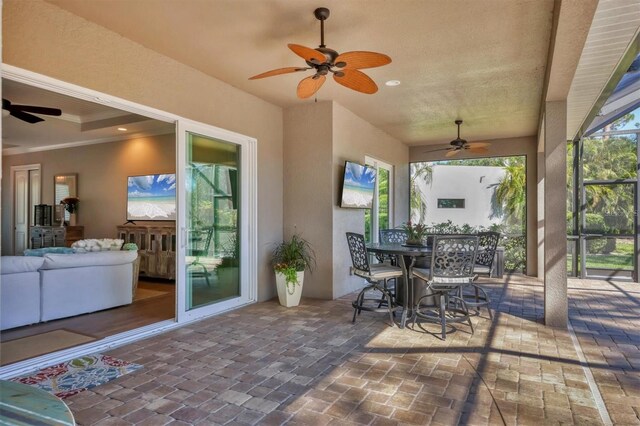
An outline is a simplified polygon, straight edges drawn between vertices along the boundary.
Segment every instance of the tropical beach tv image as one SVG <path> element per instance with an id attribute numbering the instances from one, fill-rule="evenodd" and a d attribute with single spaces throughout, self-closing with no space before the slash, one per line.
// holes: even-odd
<path id="1" fill-rule="evenodd" d="M 376 176 L 376 170 L 370 167 L 348 161 L 345 164 L 345 168 L 343 188 L 342 192 L 341 207 L 346 208 L 371 208 L 373 201 Z"/>
<path id="2" fill-rule="evenodd" d="M 153 174 L 155 175 L 136 176 L 128 177 L 128 191 L 127 214 L 127 220 L 176 220 L 176 182 L 175 174 Z"/>

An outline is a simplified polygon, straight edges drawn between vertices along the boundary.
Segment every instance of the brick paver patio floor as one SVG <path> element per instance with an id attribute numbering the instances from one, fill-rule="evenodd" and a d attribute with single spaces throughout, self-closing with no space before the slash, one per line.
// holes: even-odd
<path id="1" fill-rule="evenodd" d="M 569 331 L 542 326 L 542 285 L 536 280 L 514 277 L 488 283 L 495 313 L 492 322 L 483 309 L 482 316 L 474 318 L 475 334 L 471 336 L 468 326 L 459 323 L 445 341 L 423 331 L 390 327 L 384 314 L 363 313 L 354 326 L 351 322 L 351 296 L 334 301 L 305 300 L 299 308 L 283 309 L 275 301 L 256 304 L 113 350 L 109 354 L 144 365 L 143 369 L 67 399 L 79 425 L 250 424 L 449 424 L 603 424 L 588 378 L 592 374 L 612 421 L 618 424 L 640 424 L 640 287 L 636 284 L 570 280 L 570 319 L 590 368 L 585 372 Z M 425 329 L 437 333 L 438 325 L 425 325 Z"/>

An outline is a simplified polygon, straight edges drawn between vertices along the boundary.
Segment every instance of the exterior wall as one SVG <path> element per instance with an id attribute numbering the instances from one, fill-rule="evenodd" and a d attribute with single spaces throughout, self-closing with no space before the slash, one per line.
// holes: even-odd
<path id="1" fill-rule="evenodd" d="M 500 167 L 476 166 L 460 166 L 434 165 L 431 183 L 427 189 L 426 198 L 427 207 L 426 222 L 428 224 L 445 222 L 449 220 L 458 225 L 468 224 L 474 227 L 482 226 L 487 227 L 494 223 L 501 223 L 501 217 L 493 217 L 493 211 L 491 203 L 495 188 L 505 174 L 504 169 Z M 442 198 L 465 199 L 465 208 L 438 208 L 437 200 Z"/>
<path id="2" fill-rule="evenodd" d="M 5 63 L 185 117 L 190 119 L 254 137 L 258 140 L 258 299 L 265 300 L 275 296 L 275 279 L 269 263 L 272 243 L 282 240 L 283 224 L 283 116 L 282 109 L 196 70 L 122 37 L 115 33 L 41 0 L 26 1 L 4 0 L 3 5 L 3 59 Z"/>
<path id="3" fill-rule="evenodd" d="M 408 216 L 408 147 L 367 122 L 340 105 L 333 102 L 333 170 L 332 177 L 333 229 L 333 299 L 361 288 L 363 280 L 349 275 L 351 260 L 345 234 L 347 231 L 364 233 L 364 209 L 344 209 L 339 207 L 345 160 L 349 160 L 364 163 L 367 155 L 394 166 L 394 214 L 392 226 L 399 225 L 407 220 Z"/>
<path id="4" fill-rule="evenodd" d="M 295 231 L 304 236 L 313 246 L 316 252 L 317 270 L 305 276 L 303 296 L 327 299 L 336 298 L 362 287 L 362 280 L 349 275 L 351 260 L 345 237 L 347 231 L 364 233 L 364 209 L 340 209 L 340 194 L 344 170 L 344 162 L 348 160 L 364 163 L 366 155 L 394 165 L 395 196 L 394 207 L 395 224 L 405 220 L 408 215 L 408 147 L 376 128 L 335 102 L 320 102 L 293 107 L 285 110 L 285 184 L 284 219 L 285 235 L 289 236 Z"/>
<path id="5" fill-rule="evenodd" d="M 3 174 L 6 178 L 2 182 L 2 255 L 12 254 L 12 241 L 11 222 L 13 193 L 10 181 L 10 166 L 41 163 L 42 203 L 52 205 L 54 201 L 54 175 L 66 173 L 78 173 L 78 195 L 80 202 L 77 218 L 78 224 L 85 226 L 85 238 L 116 238 L 116 225 L 120 225 L 126 220 L 127 176 L 163 173 L 175 173 L 175 134 L 159 136 L 55 150 L 44 151 L 3 157 Z"/>
<path id="6" fill-rule="evenodd" d="M 527 203 L 526 213 L 527 219 L 527 275 L 536 276 L 537 272 L 537 200 L 536 188 L 537 182 L 537 137 L 531 137 L 513 138 L 490 140 L 491 144 L 487 157 L 526 155 Z M 428 152 L 434 146 L 412 146 L 409 152 L 409 162 L 419 162 L 445 160 L 444 151 Z M 478 158 L 472 154 L 462 152 L 456 159 Z"/>
<path id="7" fill-rule="evenodd" d="M 331 155 L 332 133 L 332 102 L 321 102 L 306 104 L 287 109 L 284 113 L 284 166 L 284 226 L 286 239 L 297 232 L 311 243 L 316 254 L 317 269 L 312 273 L 306 273 L 303 288 L 303 297 L 332 299 L 332 287 L 333 255 L 331 206 L 335 198 L 332 187 L 332 159 Z"/>

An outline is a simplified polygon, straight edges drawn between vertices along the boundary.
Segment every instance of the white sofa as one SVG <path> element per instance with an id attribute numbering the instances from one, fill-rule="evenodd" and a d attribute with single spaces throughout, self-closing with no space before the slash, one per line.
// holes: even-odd
<path id="1" fill-rule="evenodd" d="M 1 256 L 0 261 L 0 329 L 2 330 L 40 322 L 40 305 L 41 301 L 40 278 L 39 270 L 44 263 L 44 259 L 40 257 L 10 256 Z"/>
<path id="2" fill-rule="evenodd" d="M 132 303 L 133 264 L 137 257 L 137 251 L 106 251 L 93 253 L 71 254 L 46 254 L 43 258 L 12 256 L 2 257 L 0 298 L 2 302 L 2 319 L 0 329 L 4 329 L 83 314 Z M 5 263 L 18 265 L 5 270 Z M 5 299 L 7 304 L 12 304 L 5 314 Z"/>

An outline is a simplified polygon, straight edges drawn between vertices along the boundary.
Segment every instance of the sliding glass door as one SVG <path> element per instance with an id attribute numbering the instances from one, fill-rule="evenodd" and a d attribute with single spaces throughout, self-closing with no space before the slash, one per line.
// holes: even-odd
<path id="1" fill-rule="evenodd" d="M 195 123 L 181 123 L 179 150 L 180 173 L 179 180 L 180 184 L 179 197 L 182 201 L 180 211 L 181 254 L 179 262 L 180 279 L 178 305 L 179 318 L 186 319 L 199 317 L 222 311 L 255 300 L 255 252 L 250 242 L 255 239 L 255 226 L 250 228 L 249 223 L 254 214 L 255 202 L 252 198 L 256 188 L 251 181 L 254 175 L 250 169 L 255 149 L 250 138 Z"/>
<path id="2" fill-rule="evenodd" d="M 391 210 L 392 202 L 392 166 L 378 160 L 366 156 L 365 160 L 366 164 L 376 169 L 376 182 L 374 190 L 374 201 L 371 209 L 365 210 L 365 238 L 367 242 L 378 242 L 378 238 L 379 230 L 392 228 Z"/>

